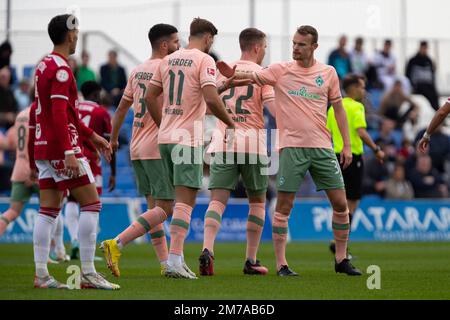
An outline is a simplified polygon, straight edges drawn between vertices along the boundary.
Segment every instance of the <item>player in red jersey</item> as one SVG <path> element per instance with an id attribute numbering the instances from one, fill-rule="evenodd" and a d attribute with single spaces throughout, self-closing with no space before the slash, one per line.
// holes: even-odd
<path id="1" fill-rule="evenodd" d="M 96 81 L 86 81 L 81 87 L 81 91 L 85 101 L 79 103 L 78 110 L 80 118 L 85 125 L 93 130 L 99 135 L 109 140 L 111 132 L 111 118 L 107 110 L 103 107 L 99 105 L 100 98 L 101 86 Z M 79 246 L 78 239 L 78 225 L 79 213 L 78 204 L 74 197 L 70 195 L 65 207 L 65 219 L 69 232 L 72 246 L 71 251 L 71 259 L 78 259 Z M 97 151 L 92 145 L 89 140 L 83 140 L 83 154 L 86 156 L 95 179 L 98 194 L 102 195 L 102 186 L 103 182 L 102 175 L 101 160 Z M 111 169 L 111 174 L 109 180 L 109 192 L 115 188 L 115 177 L 116 173 L 115 156 L 113 155 L 110 163 Z"/>
<path id="2" fill-rule="evenodd" d="M 66 59 L 75 52 L 78 36 L 78 22 L 75 16 L 66 14 L 53 17 L 48 26 L 48 33 L 54 45 L 53 52 L 42 59 L 36 68 L 35 81 L 35 96 L 37 107 L 30 120 L 30 143 L 32 148 L 30 161 L 34 158 L 36 167 L 39 173 L 40 201 L 39 213 L 36 219 L 33 234 L 34 256 L 36 271 L 34 284 L 35 288 L 68 288 L 50 276 L 47 267 L 47 262 L 50 246 L 51 231 L 61 207 L 64 191 L 68 189 L 81 205 L 81 214 L 79 224 L 80 255 L 82 274 L 80 287 L 112 290 L 121 288 L 109 282 L 95 271 L 94 261 L 98 222 L 101 205 L 90 167 L 82 152 L 81 143 L 83 139 L 89 139 L 110 161 L 111 149 L 108 142 L 83 124 L 78 115 L 78 99 L 76 81 Z"/>

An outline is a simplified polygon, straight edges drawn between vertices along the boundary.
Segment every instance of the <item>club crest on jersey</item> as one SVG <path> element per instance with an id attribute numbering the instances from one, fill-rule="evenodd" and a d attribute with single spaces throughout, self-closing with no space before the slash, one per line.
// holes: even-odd
<path id="1" fill-rule="evenodd" d="M 37 69 L 42 73 L 43 73 L 47 66 L 46 66 L 45 62 L 41 61 L 38 66 Z"/>
<path id="2" fill-rule="evenodd" d="M 318 87 L 322 87 L 324 83 L 324 81 L 321 75 L 320 74 L 317 78 L 316 76 L 315 82 Z"/>
<path id="3" fill-rule="evenodd" d="M 66 82 L 69 78 L 69 74 L 66 70 L 62 69 L 60 70 L 58 70 L 56 74 L 56 79 L 60 82 Z"/>
<path id="4" fill-rule="evenodd" d="M 216 76 L 216 72 L 215 68 L 207 68 L 207 74 L 214 77 Z"/>

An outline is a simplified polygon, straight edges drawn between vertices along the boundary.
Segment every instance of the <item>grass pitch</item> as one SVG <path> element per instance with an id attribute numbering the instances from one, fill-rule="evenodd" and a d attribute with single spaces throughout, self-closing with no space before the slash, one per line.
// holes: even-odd
<path id="1" fill-rule="evenodd" d="M 245 299 L 450 299 L 450 243 L 351 243 L 351 251 L 356 257 L 352 263 L 364 272 L 363 276 L 353 277 L 335 273 L 333 259 L 326 243 L 290 243 L 287 248 L 287 256 L 290 267 L 299 273 L 300 277 L 286 278 L 277 277 L 275 271 L 275 262 L 272 243 L 262 243 L 258 259 L 269 268 L 269 274 L 265 276 L 244 276 L 242 272 L 245 252 L 245 243 L 218 243 L 215 250 L 215 277 L 201 277 L 197 280 L 167 279 L 160 275 L 157 261 L 151 245 L 130 245 L 124 249 L 120 265 L 121 277 L 115 280 L 103 262 L 96 262 L 97 270 L 108 275 L 108 279 L 121 285 L 121 291 L 79 290 L 40 290 L 32 288 L 34 270 L 32 244 L 0 244 L 0 268 L 2 279 L 0 286 L 0 299 L 181 299 L 185 300 L 226 299 L 240 300 Z M 187 243 L 185 247 L 186 262 L 196 273 L 198 269 L 198 259 L 201 249 L 201 243 Z M 370 275 L 365 272 L 370 265 L 378 265 L 381 270 L 381 290 L 368 290 L 366 283 Z M 67 280 L 66 268 L 71 264 L 79 264 L 79 260 L 68 263 L 48 266 L 51 274 L 61 281 Z"/>

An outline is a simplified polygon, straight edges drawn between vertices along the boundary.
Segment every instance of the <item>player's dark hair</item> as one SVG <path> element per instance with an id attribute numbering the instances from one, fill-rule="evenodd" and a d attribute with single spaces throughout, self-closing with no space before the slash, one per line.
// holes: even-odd
<path id="1" fill-rule="evenodd" d="M 247 28 L 242 31 L 241 32 L 239 36 L 239 42 L 241 51 L 247 51 L 251 49 L 255 44 L 260 43 L 265 39 L 266 35 L 265 33 L 255 28 Z"/>
<path id="2" fill-rule="evenodd" d="M 159 44 L 161 40 L 167 38 L 173 34 L 178 32 L 177 28 L 171 25 L 167 24 L 160 23 L 155 25 L 151 27 L 148 33 L 148 37 L 151 44 L 152 48 L 154 48 Z"/>
<path id="3" fill-rule="evenodd" d="M 191 22 L 190 27 L 190 36 L 200 36 L 206 33 L 208 33 L 213 36 L 217 35 L 218 31 L 216 27 L 209 21 L 208 20 L 197 17 Z"/>
<path id="4" fill-rule="evenodd" d="M 343 80 L 343 89 L 347 92 L 349 88 L 354 85 L 358 85 L 360 81 L 361 80 L 365 81 L 365 77 L 357 74 L 350 74 L 346 76 L 345 77 Z"/>
<path id="5" fill-rule="evenodd" d="M 66 14 L 62 14 L 64 15 L 59 15 L 52 18 L 48 25 L 48 33 L 50 38 L 54 45 L 59 45 L 65 42 L 66 36 L 68 32 L 76 29 L 78 25 L 78 20 L 74 15 Z"/>
<path id="6" fill-rule="evenodd" d="M 308 25 L 305 25 L 298 27 L 297 32 L 298 33 L 301 35 L 311 35 L 313 39 L 312 41 L 313 45 L 314 43 L 318 43 L 318 31 L 313 27 Z"/>
<path id="7" fill-rule="evenodd" d="M 80 89 L 81 92 L 84 98 L 86 99 L 93 93 L 98 92 L 102 90 L 102 87 L 95 81 L 87 81 L 83 83 Z"/>

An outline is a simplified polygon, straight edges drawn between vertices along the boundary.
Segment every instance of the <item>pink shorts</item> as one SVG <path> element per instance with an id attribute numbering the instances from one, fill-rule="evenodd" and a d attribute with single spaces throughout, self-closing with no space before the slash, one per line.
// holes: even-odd
<path id="1" fill-rule="evenodd" d="M 39 172 L 39 189 L 57 189 L 62 191 L 69 190 L 96 182 L 95 180 L 88 162 L 86 158 L 78 158 L 81 176 L 75 178 L 71 178 L 62 173 L 64 166 L 64 160 L 35 160 L 36 166 Z"/>

